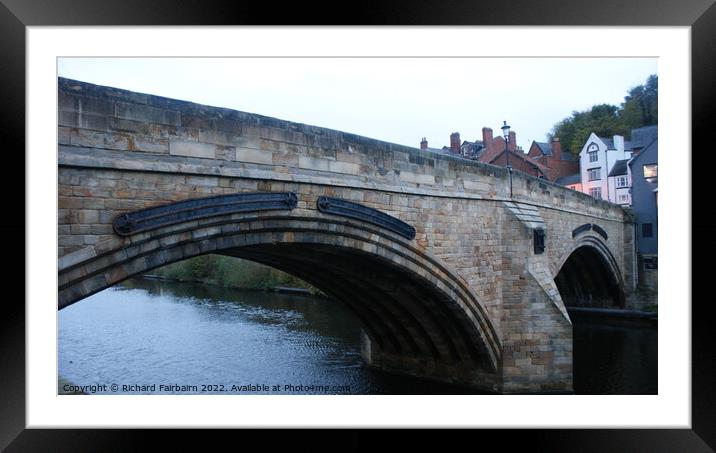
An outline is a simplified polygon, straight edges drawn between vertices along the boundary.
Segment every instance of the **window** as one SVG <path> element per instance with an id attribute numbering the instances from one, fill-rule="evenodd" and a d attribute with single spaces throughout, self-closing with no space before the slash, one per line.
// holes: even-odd
<path id="1" fill-rule="evenodd" d="M 600 179 L 600 168 L 591 168 L 593 169 L 588 169 L 588 179 L 589 181 L 598 180 Z"/>
<path id="2" fill-rule="evenodd" d="M 620 194 L 618 197 L 618 203 L 621 204 L 627 203 L 629 202 L 629 198 L 628 194 Z"/>
<path id="3" fill-rule="evenodd" d="M 651 223 L 646 223 L 642 224 L 642 237 L 646 238 L 651 237 L 653 236 L 652 225 Z"/>
<path id="4" fill-rule="evenodd" d="M 626 176 L 618 176 L 616 179 L 616 187 L 619 188 L 628 187 L 628 177 Z"/>
<path id="5" fill-rule="evenodd" d="M 644 257 L 644 268 L 647 270 L 654 270 L 658 269 L 658 258 L 656 257 Z"/>
<path id="6" fill-rule="evenodd" d="M 656 178 L 657 176 L 657 164 L 648 164 L 643 166 L 644 178 Z"/>
<path id="7" fill-rule="evenodd" d="M 596 199 L 601 199 L 601 188 L 599 187 L 595 187 L 597 188 L 590 188 L 589 191 L 590 196 L 591 196 Z"/>
<path id="8" fill-rule="evenodd" d="M 595 162 L 598 160 L 598 156 L 597 151 L 598 153 L 598 148 L 596 144 L 592 143 L 588 147 L 587 151 L 589 159 L 589 162 Z"/>

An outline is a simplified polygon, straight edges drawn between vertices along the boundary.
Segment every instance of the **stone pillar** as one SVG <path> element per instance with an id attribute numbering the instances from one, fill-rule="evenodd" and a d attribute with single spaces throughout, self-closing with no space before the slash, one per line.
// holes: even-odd
<path id="1" fill-rule="evenodd" d="M 551 244 L 546 243 L 544 252 L 536 254 L 533 242 L 535 228 L 547 228 L 537 209 L 533 207 L 516 203 L 504 203 L 506 207 L 502 228 L 503 255 L 502 260 L 502 317 L 501 321 L 503 353 L 501 393 L 572 393 L 572 325 L 549 268 L 548 253 Z"/>

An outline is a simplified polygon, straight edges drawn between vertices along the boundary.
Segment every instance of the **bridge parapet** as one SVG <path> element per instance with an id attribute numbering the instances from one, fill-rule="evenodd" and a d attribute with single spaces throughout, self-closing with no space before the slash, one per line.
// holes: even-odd
<path id="1" fill-rule="evenodd" d="M 503 168 L 339 131 L 229 109 L 214 107 L 59 78 L 59 125 L 60 163 L 77 164 L 94 157 L 108 162 L 117 151 L 132 152 L 138 162 L 134 164 L 184 162 L 187 170 L 199 174 L 214 175 L 239 173 L 264 177 L 260 170 L 269 171 L 278 179 L 323 181 L 335 185 L 345 185 L 439 196 L 454 195 L 476 199 L 508 200 L 510 191 L 507 171 Z M 624 213 L 620 207 L 546 181 L 515 171 L 512 180 L 513 199 L 542 206 L 594 215 L 622 221 Z M 92 153 L 81 154 L 81 148 L 92 149 Z"/>

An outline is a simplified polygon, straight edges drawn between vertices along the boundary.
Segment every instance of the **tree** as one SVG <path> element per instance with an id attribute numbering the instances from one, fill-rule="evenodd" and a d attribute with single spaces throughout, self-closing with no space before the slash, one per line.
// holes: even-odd
<path id="1" fill-rule="evenodd" d="M 620 107 L 608 104 L 595 105 L 588 110 L 580 112 L 574 110 L 571 116 L 557 123 L 548 135 L 550 142 L 553 137 L 558 137 L 562 143 L 564 150 L 576 154 L 580 152 L 589 135 L 593 132 L 600 136 L 610 137 L 614 135 L 622 135 L 629 139 L 628 135 L 632 129 L 658 123 L 658 79 L 657 75 L 650 75 L 645 84 L 630 89 L 628 93 Z"/>
<path id="2" fill-rule="evenodd" d="M 621 106 L 621 114 L 623 122 L 631 129 L 637 128 L 658 123 L 658 77 L 655 75 L 651 75 L 645 84 L 632 88 L 629 92 Z"/>
<path id="3" fill-rule="evenodd" d="M 623 135 L 628 131 L 626 127 L 620 119 L 618 106 L 607 104 L 594 105 L 590 110 L 580 112 L 574 111 L 571 117 L 564 119 L 554 127 L 550 135 L 550 141 L 552 137 L 559 137 L 566 151 L 578 153 L 587 139 L 589 135 L 593 132 L 601 136 Z"/>

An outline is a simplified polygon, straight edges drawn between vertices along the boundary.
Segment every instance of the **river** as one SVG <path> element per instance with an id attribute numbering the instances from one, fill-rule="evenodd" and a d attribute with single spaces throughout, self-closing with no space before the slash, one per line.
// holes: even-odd
<path id="1" fill-rule="evenodd" d="M 325 298 L 302 295 L 225 289 L 220 287 L 136 278 L 91 296 L 59 312 L 58 365 L 60 393 L 68 393 L 80 386 L 85 393 L 114 394 L 458 394 L 480 393 L 469 389 L 388 374 L 369 369 L 360 358 L 360 325 L 353 315 L 339 303 Z M 575 322 L 574 369 L 575 394 L 656 394 L 656 329 L 588 321 Z"/>

